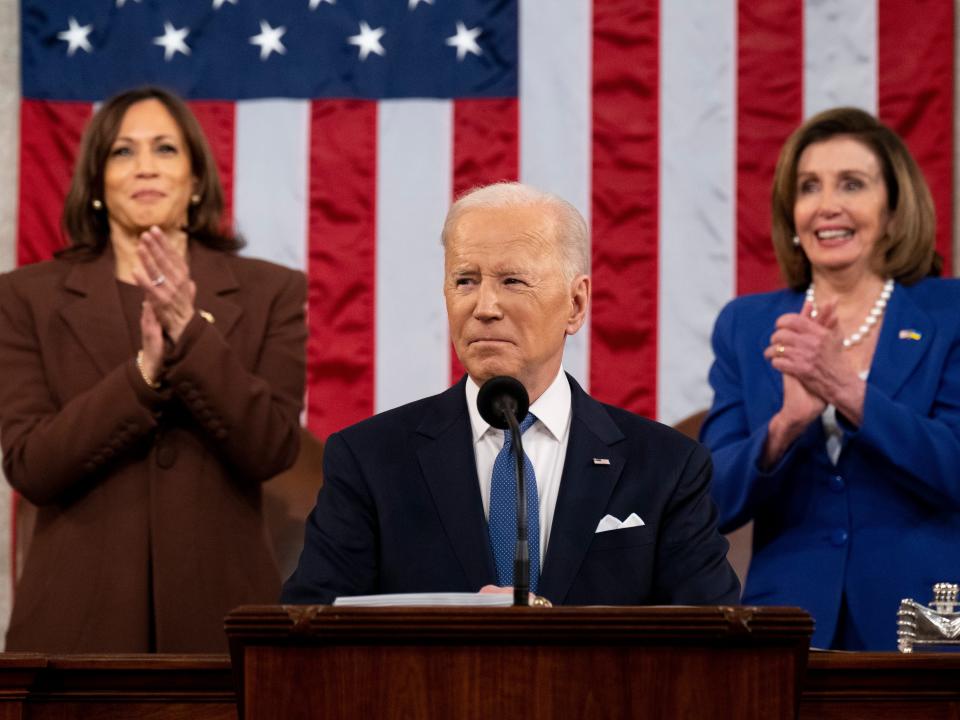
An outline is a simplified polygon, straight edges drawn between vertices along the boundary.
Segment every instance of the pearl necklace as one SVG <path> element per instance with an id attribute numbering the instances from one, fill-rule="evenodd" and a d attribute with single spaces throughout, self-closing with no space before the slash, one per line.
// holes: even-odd
<path id="1" fill-rule="evenodd" d="M 856 331 L 843 339 L 842 343 L 845 350 L 859 343 L 871 332 L 882 316 L 894 289 L 894 281 L 891 277 L 885 281 L 881 292 L 865 319 Z M 814 284 L 812 280 L 806 292 L 806 301 L 812 305 L 811 317 L 817 317 L 818 311 L 814 291 Z"/>

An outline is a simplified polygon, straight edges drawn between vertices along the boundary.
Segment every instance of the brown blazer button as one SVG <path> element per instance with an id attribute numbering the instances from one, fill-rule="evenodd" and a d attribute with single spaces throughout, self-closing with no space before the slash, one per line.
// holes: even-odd
<path id="1" fill-rule="evenodd" d="M 157 465 L 163 469 L 169 469 L 175 464 L 177 457 L 177 451 L 175 446 L 169 443 L 162 443 L 157 447 L 156 456 Z"/>
<path id="2" fill-rule="evenodd" d="M 192 388 L 192 384 L 188 381 L 184 380 L 179 383 L 178 387 L 179 391 L 184 392 L 188 391 Z"/>
<path id="3" fill-rule="evenodd" d="M 215 431 L 214 435 L 216 439 L 221 440 L 225 440 L 228 436 L 228 432 L 225 428 L 221 427 Z"/>

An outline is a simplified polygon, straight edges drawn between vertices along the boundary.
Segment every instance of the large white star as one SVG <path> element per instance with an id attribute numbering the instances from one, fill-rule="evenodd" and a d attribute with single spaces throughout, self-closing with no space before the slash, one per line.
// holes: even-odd
<path id="1" fill-rule="evenodd" d="M 371 52 L 381 56 L 385 55 L 385 50 L 380 42 L 380 38 L 385 34 L 385 29 L 381 27 L 373 30 L 365 21 L 360 21 L 360 34 L 348 37 L 347 42 L 359 47 L 359 60 L 364 61 Z"/>
<path id="2" fill-rule="evenodd" d="M 416 8 L 420 2 L 427 4 L 433 5 L 433 0 L 409 0 L 408 9 L 412 10 Z"/>
<path id="3" fill-rule="evenodd" d="M 116 0 L 116 6 L 119 7 L 123 7 L 125 4 L 126 0 Z M 134 2 L 138 2 L 137 3 L 141 2 L 141 0 L 134 0 Z"/>
<path id="4" fill-rule="evenodd" d="M 235 5 L 237 4 L 237 0 L 213 0 L 213 9 L 220 9 L 225 3 L 229 3 Z"/>
<path id="5" fill-rule="evenodd" d="M 446 45 L 456 47 L 457 51 L 457 60 L 462 61 L 468 52 L 479 56 L 482 52 L 475 39 L 482 33 L 482 29 L 478 27 L 468 30 L 463 22 L 459 21 L 456 24 L 456 34 L 446 39 Z"/>
<path id="6" fill-rule="evenodd" d="M 328 4 L 334 5 L 336 0 L 309 0 L 309 9 L 314 10 L 318 7 L 321 2 L 330 3 Z"/>
<path id="7" fill-rule="evenodd" d="M 69 29 L 57 33 L 58 39 L 68 42 L 68 47 L 67 52 L 68 56 L 72 56 L 78 48 L 83 50 L 88 53 L 91 53 L 93 49 L 88 38 L 93 29 L 93 24 L 80 26 L 74 17 L 69 17 Z"/>
<path id="8" fill-rule="evenodd" d="M 164 61 L 170 61 L 176 53 L 180 52 L 185 55 L 190 55 L 191 51 L 185 42 L 185 39 L 189 33 L 189 28 L 176 29 L 169 21 L 165 21 L 164 26 L 164 34 L 154 38 L 153 43 L 164 47 Z"/>
<path id="9" fill-rule="evenodd" d="M 281 40 L 286 31 L 285 25 L 273 29 L 267 21 L 261 19 L 260 24 L 261 32 L 257 35 L 251 37 L 249 41 L 252 44 L 259 45 L 261 49 L 260 54 L 260 59 L 264 61 L 274 52 L 281 54 L 286 54 L 286 49 Z"/>

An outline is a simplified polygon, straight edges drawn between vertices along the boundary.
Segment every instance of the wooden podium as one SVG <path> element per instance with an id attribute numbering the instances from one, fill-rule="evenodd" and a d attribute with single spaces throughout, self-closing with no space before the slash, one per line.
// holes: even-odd
<path id="1" fill-rule="evenodd" d="M 764 607 L 432 608 L 346 608 L 326 606 L 248 606 L 229 613 L 225 622 L 237 685 L 241 717 L 250 720 L 269 718 L 522 718 L 534 720 L 541 718 L 789 718 L 796 717 L 812 627 L 811 617 L 800 609 Z"/>

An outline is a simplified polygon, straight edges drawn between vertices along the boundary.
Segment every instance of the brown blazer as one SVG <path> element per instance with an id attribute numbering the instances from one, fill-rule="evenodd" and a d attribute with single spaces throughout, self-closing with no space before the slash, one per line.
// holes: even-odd
<path id="1" fill-rule="evenodd" d="M 136 342 L 130 335 L 115 282 L 112 251 L 90 262 L 48 261 L 0 276 L 0 433 L 5 474 L 14 488 L 39 507 L 35 533 L 16 595 L 6 649 L 54 652 L 218 652 L 227 649 L 222 624 L 225 612 L 242 603 L 276 602 L 280 581 L 261 520 L 261 482 L 292 465 L 299 447 L 298 427 L 304 386 L 305 284 L 303 274 L 261 261 L 242 258 L 190 244 L 191 274 L 197 285 L 196 307 L 212 315 L 212 324 L 196 315 L 165 359 L 165 386 L 156 392 L 147 386 L 135 366 Z"/>

